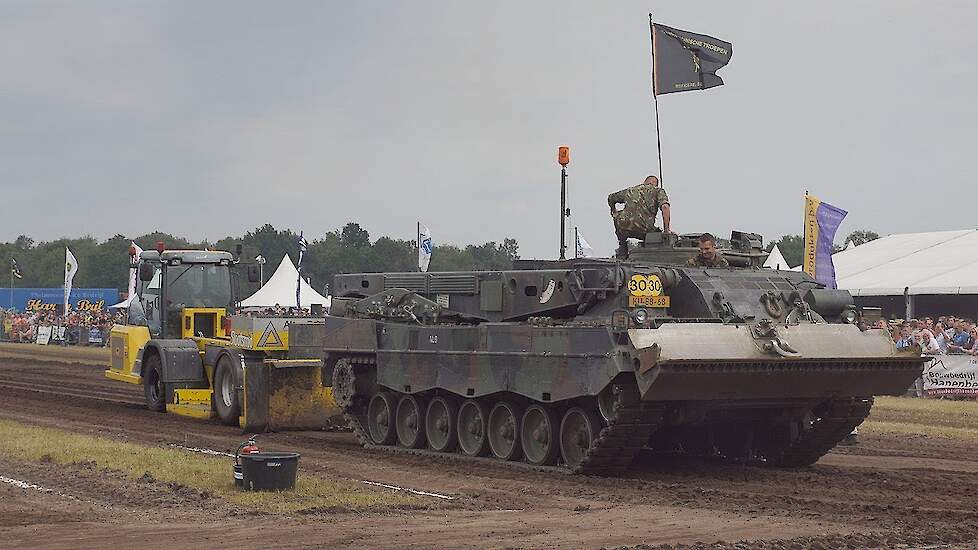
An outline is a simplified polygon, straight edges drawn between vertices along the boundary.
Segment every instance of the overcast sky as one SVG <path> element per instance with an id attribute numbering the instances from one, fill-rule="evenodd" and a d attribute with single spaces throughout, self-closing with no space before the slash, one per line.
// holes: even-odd
<path id="1" fill-rule="evenodd" d="M 750 230 L 772 238 L 801 231 L 804 190 L 849 211 L 838 238 L 859 227 L 890 233 L 978 227 L 973 161 L 978 153 L 978 2 L 971 0 L 784 2 L 318 2 L 48 2 L 3 0 L 0 11 L 0 242 L 24 233 L 42 240 L 87 234 L 103 239 L 118 233 L 134 237 L 158 229 L 198 240 L 237 235 L 266 222 L 317 236 L 355 220 L 375 237 L 413 238 L 418 218 L 431 227 L 436 243 L 477 243 L 515 237 L 525 258 L 557 255 L 559 194 L 558 144 L 571 146 L 569 192 L 572 221 L 602 255 L 610 253 L 615 243 L 605 198 L 610 192 L 638 183 L 657 167 L 649 82 L 648 11 L 664 24 L 732 41 L 734 53 L 721 87 L 659 98 L 664 179 L 677 232 Z"/>

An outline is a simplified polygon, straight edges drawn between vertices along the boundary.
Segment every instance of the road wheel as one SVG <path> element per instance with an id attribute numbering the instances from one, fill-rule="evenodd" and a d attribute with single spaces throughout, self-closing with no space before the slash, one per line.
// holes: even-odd
<path id="1" fill-rule="evenodd" d="M 453 400 L 440 396 L 432 399 L 427 408 L 425 423 L 425 431 L 429 446 L 433 450 L 440 452 L 450 452 L 456 447 L 458 439 L 456 426 L 458 409 Z"/>
<path id="2" fill-rule="evenodd" d="M 600 421 L 595 413 L 578 407 L 574 407 L 566 412 L 561 422 L 560 433 L 560 451 L 566 465 L 574 470 L 582 464 L 592 443 L 599 435 L 601 428 Z"/>
<path id="3" fill-rule="evenodd" d="M 481 456 L 486 453 L 488 444 L 487 437 L 487 414 L 484 407 L 476 400 L 468 399 L 459 407 L 457 427 L 459 446 L 463 454 L 470 456 Z"/>
<path id="4" fill-rule="evenodd" d="M 143 380 L 145 400 L 148 409 L 153 411 L 164 412 L 166 403 L 165 396 L 165 387 L 162 378 L 162 364 L 160 356 L 156 353 L 152 353 L 145 361 L 143 368 Z"/>
<path id="5" fill-rule="evenodd" d="M 238 425 L 241 414 L 241 402 L 238 388 L 240 384 L 237 372 L 241 368 L 236 366 L 231 357 L 225 354 L 220 357 L 215 370 L 214 379 L 214 406 L 218 416 L 224 425 Z"/>
<path id="6" fill-rule="evenodd" d="M 489 415 L 488 426 L 488 436 L 490 449 L 496 458 L 507 461 L 519 459 L 520 441 L 519 423 L 520 415 L 515 405 L 505 401 L 500 401 L 492 409 Z"/>
<path id="7" fill-rule="evenodd" d="M 425 428 L 424 424 L 425 412 L 423 399 L 414 395 L 403 395 L 400 400 L 397 407 L 396 422 L 397 439 L 400 445 L 407 448 L 419 448 L 425 445 Z"/>
<path id="8" fill-rule="evenodd" d="M 553 411 L 548 407 L 534 403 L 527 409 L 523 416 L 520 429 L 520 442 L 527 462 L 534 465 L 550 465 L 555 464 L 559 449 L 559 441 L 558 434 L 559 422 Z"/>
<path id="9" fill-rule="evenodd" d="M 389 445 L 395 442 L 397 435 L 396 430 L 395 413 L 397 406 L 397 398 L 392 392 L 379 392 L 373 396 L 368 406 L 367 422 L 369 435 L 373 443 L 379 445 Z"/>

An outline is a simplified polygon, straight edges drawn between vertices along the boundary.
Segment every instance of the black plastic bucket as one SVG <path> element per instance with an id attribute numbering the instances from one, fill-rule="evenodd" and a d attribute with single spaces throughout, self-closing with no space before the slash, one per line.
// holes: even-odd
<path id="1" fill-rule="evenodd" d="M 240 455 L 242 474 L 242 484 L 244 489 L 254 491 L 285 490 L 294 488 L 296 479 L 299 454 L 290 452 L 263 452 L 251 454 Z"/>

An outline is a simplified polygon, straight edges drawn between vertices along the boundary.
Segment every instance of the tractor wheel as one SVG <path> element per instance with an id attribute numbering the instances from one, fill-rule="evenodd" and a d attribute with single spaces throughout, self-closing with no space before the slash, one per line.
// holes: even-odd
<path id="1" fill-rule="evenodd" d="M 164 412 L 166 403 L 165 394 L 165 386 L 162 379 L 162 364 L 160 356 L 156 353 L 152 353 L 146 360 L 146 362 L 143 366 L 143 377 L 144 392 L 147 408 L 150 410 L 158 412 Z"/>
<path id="2" fill-rule="evenodd" d="M 230 357 L 225 354 L 218 361 L 214 374 L 213 397 L 214 407 L 218 416 L 223 424 L 237 426 L 241 412 L 241 405 L 238 388 L 240 384 L 236 372 L 238 368 Z"/>

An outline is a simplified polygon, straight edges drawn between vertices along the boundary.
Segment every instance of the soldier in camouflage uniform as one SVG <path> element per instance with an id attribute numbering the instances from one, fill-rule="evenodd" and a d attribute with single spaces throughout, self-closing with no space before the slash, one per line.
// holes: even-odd
<path id="1" fill-rule="evenodd" d="M 698 267 L 721 268 L 729 267 L 729 263 L 716 248 L 716 239 L 712 234 L 704 233 L 698 240 L 698 245 L 700 252 L 698 255 L 688 260 L 687 265 L 691 267 Z"/>
<path id="2" fill-rule="evenodd" d="M 670 233 L 670 203 L 665 190 L 660 187 L 657 177 L 649 175 L 642 184 L 615 192 L 609 195 L 608 202 L 619 242 L 618 257 L 627 257 L 627 238 L 644 239 L 647 233 L 661 231 L 655 224 L 656 214 L 662 211 L 663 227 L 662 231 Z M 623 210 L 617 210 L 617 205 L 624 203 Z"/>

